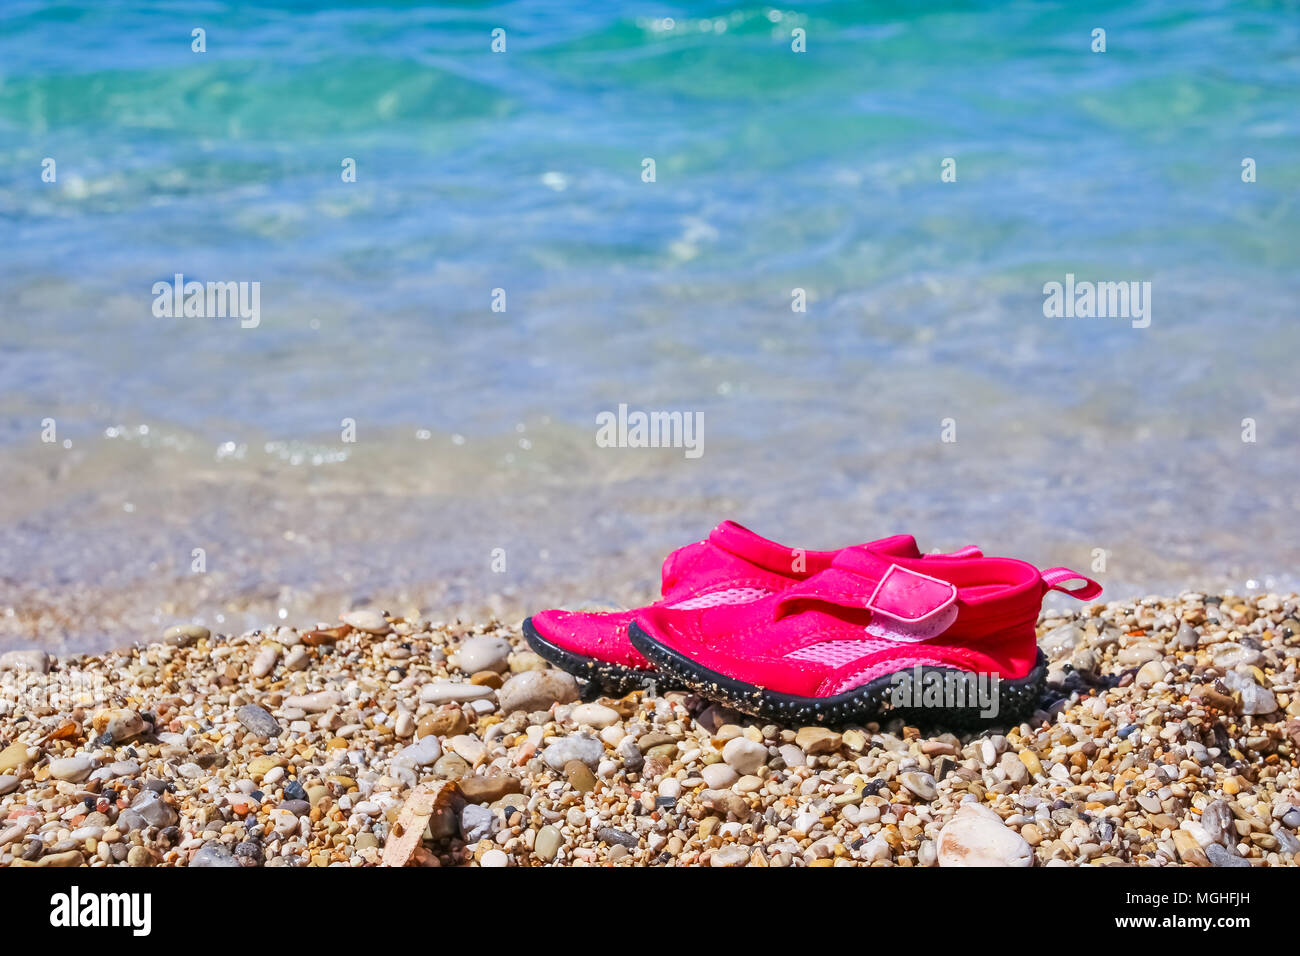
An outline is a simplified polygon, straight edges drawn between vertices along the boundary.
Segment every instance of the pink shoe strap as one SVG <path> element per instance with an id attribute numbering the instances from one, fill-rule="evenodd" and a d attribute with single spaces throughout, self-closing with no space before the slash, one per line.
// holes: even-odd
<path id="1" fill-rule="evenodd" d="M 1064 567 L 1057 567 L 1041 571 L 1042 579 L 1049 589 L 1056 590 L 1081 600 L 1089 600 L 1101 594 L 1102 586 L 1097 582 L 1080 573 Z M 1081 586 L 1070 588 L 1063 586 L 1064 582 L 1078 580 L 1084 582 Z"/>
<path id="2" fill-rule="evenodd" d="M 892 564 L 881 575 L 869 577 L 839 568 L 831 568 L 782 593 L 775 610 L 775 617 L 779 619 L 794 611 L 800 601 L 813 601 L 853 609 L 866 609 L 872 611 L 872 619 L 898 640 L 925 640 L 949 627 L 956 615 L 957 589 L 952 583 Z"/>
<path id="3" fill-rule="evenodd" d="M 863 609 L 867 597 L 878 582 L 846 570 L 832 567 L 813 576 L 781 592 L 774 611 L 774 618 L 778 620 L 799 610 L 798 605 L 804 602 L 817 602 L 846 608 Z"/>
<path id="4" fill-rule="evenodd" d="M 952 583 L 891 564 L 866 602 L 866 607 L 897 622 L 915 626 L 937 618 L 957 601 L 957 587 Z"/>
<path id="5" fill-rule="evenodd" d="M 968 545 L 951 552 L 943 553 L 936 556 L 950 558 L 973 558 L 984 557 L 983 552 L 978 546 Z"/>

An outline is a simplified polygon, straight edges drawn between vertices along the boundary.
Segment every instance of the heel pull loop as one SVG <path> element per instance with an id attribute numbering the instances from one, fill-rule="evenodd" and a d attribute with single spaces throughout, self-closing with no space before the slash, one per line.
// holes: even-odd
<path id="1" fill-rule="evenodd" d="M 1057 567 L 1041 571 L 1041 578 L 1049 589 L 1059 591 L 1080 600 L 1089 600 L 1101 594 L 1102 590 L 1102 585 L 1080 573 L 1064 567 Z M 1082 581 L 1083 585 L 1073 588 L 1064 587 L 1064 583 L 1069 581 Z"/>

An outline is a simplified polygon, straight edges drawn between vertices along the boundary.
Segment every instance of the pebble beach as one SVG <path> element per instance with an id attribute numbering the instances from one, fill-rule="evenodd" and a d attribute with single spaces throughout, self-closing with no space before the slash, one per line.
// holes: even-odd
<path id="1" fill-rule="evenodd" d="M 1300 597 L 1186 594 L 1047 612 L 1039 625 L 1039 643 L 1052 665 L 1040 709 L 1021 724 L 953 734 L 913 716 L 857 726 L 782 726 L 754 720 L 691 695 L 652 686 L 621 699 L 599 697 L 528 650 L 516 625 L 441 621 L 376 608 L 351 611 L 334 623 L 225 635 L 182 623 L 131 649 L 57 659 L 38 649 L 0 654 L 0 864 L 14 866 L 756 866 L 1289 866 L 1300 862 L 1300 692 Z"/>

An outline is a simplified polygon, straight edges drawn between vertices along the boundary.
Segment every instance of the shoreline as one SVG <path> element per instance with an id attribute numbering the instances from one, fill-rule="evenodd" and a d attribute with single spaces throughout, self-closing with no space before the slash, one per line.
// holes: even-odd
<path id="1" fill-rule="evenodd" d="M 636 607 L 657 595 L 663 557 L 730 516 L 789 546 L 828 550 L 907 531 L 929 552 L 1005 540 L 1008 507 L 1022 518 L 1013 553 L 1041 567 L 1063 564 L 1088 570 L 1115 600 L 1194 589 L 1290 592 L 1300 590 L 1300 543 L 1281 526 L 1240 518 L 1286 511 L 1280 458 L 1239 482 L 1235 447 L 1195 445 L 1189 453 L 1217 464 L 1184 493 L 1173 464 L 1142 477 L 1153 489 L 1137 506 L 1111 500 L 1125 476 L 1067 466 L 1079 452 L 1089 461 L 1118 452 L 1096 429 L 1065 440 L 1012 429 L 1004 444 L 944 446 L 893 421 L 860 445 L 824 423 L 806 435 L 788 422 L 760 441 L 731 437 L 718 421 L 707 455 L 685 468 L 679 453 L 596 447 L 592 429 L 525 417 L 522 433 L 414 438 L 414 430 L 365 430 L 360 443 L 250 440 L 248 460 L 160 423 L 110 429 L 121 437 L 76 436 L 72 448 L 8 445 L 0 475 L 16 491 L 0 510 L 0 580 L 8 585 L 0 609 L 0 650 L 37 645 L 54 654 L 94 652 L 155 636 L 176 619 L 231 633 L 280 622 L 332 621 L 339 612 L 363 605 L 468 620 L 512 620 L 540 607 L 583 602 Z M 959 509 L 943 484 L 952 452 L 971 474 Z M 1199 490 L 1232 488 L 1226 500 L 1203 501 Z M 909 467 L 880 469 L 871 464 L 882 454 Z M 1181 512 L 1203 516 L 1195 525 L 1169 519 Z"/>
<path id="2" fill-rule="evenodd" d="M 750 719 L 682 693 L 638 692 L 620 700 L 581 697 L 578 683 L 529 652 L 516 626 L 386 618 L 377 611 L 350 612 L 344 625 L 215 635 L 199 625 L 170 627 L 162 640 L 122 650 L 52 659 L 40 650 L 0 654 L 0 865 L 378 865 L 390 844 L 410 863 L 428 865 L 959 865 L 973 860 L 1020 865 L 1294 865 L 1300 862 L 1300 690 L 1300 598 L 1181 595 L 1046 611 L 1038 636 L 1052 667 L 1045 707 L 1023 724 L 958 735 L 901 719 L 837 728 L 784 727 Z M 422 840 L 397 849 L 394 821 L 427 821 Z"/>

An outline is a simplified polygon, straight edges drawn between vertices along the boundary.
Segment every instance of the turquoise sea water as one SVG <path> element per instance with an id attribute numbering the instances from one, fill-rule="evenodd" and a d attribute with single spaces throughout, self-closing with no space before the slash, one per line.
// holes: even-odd
<path id="1" fill-rule="evenodd" d="M 728 516 L 808 547 L 913 529 L 928 547 L 980 543 L 1045 564 L 1092 564 L 1116 597 L 1186 586 L 1295 586 L 1300 244 L 1300 6 L 1274 3 L 1115 3 L 698 5 L 530 3 L 414 4 L 9 3 L 0 6 L 0 471 L 9 493 L 0 507 L 1 640 L 121 641 L 115 622 L 305 609 L 399 594 L 423 605 L 487 602 L 508 612 L 549 601 L 645 597 L 662 554 Z M 703 413 L 705 454 L 596 447 L 595 416 L 620 405 Z M 260 282 L 260 325 L 243 330 L 235 318 L 156 318 L 151 287 L 179 272 L 196 281 Z M 1071 273 L 1081 280 L 1151 282 L 1150 327 L 1121 318 L 1045 318 L 1042 287 Z M 506 572 L 490 569 L 496 547 L 512 556 Z M 206 30 L 206 53 L 191 51 L 193 29 Z M 807 312 L 791 311 L 793 289 L 805 290 Z M 956 182 L 940 181 L 944 159 L 955 159 Z M 1094 28 L 1106 30 L 1106 52 L 1092 52 Z"/>

